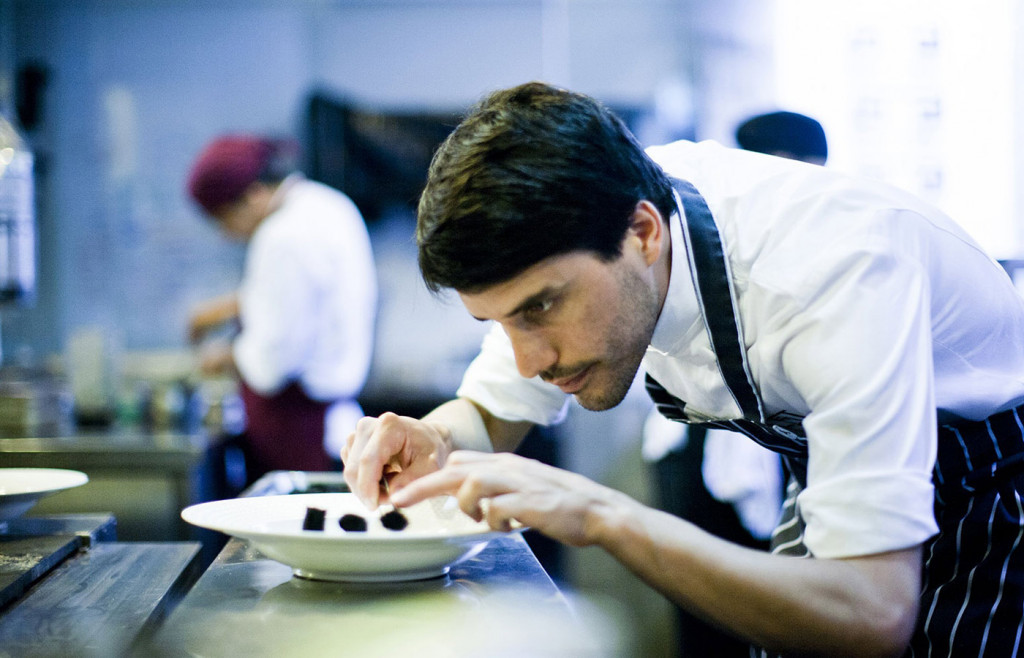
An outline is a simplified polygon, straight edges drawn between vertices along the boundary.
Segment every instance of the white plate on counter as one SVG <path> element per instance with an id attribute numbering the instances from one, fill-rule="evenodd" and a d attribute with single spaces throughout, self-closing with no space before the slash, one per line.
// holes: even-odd
<path id="1" fill-rule="evenodd" d="M 391 510 L 389 505 L 371 512 L 352 493 L 322 493 L 247 497 L 196 504 L 183 510 L 180 515 L 188 523 L 247 540 L 265 556 L 292 567 L 295 575 L 310 579 L 353 582 L 417 580 L 445 575 L 452 565 L 479 552 L 489 540 L 504 533 L 494 531 L 484 522 L 477 522 L 462 512 L 450 497 L 435 498 L 401 509 L 409 524 L 402 530 L 387 529 L 380 521 L 380 513 Z M 303 530 L 308 508 L 325 510 L 324 530 Z M 367 521 L 366 531 L 345 531 L 338 522 L 345 514 L 356 514 Z"/>
<path id="2" fill-rule="evenodd" d="M 67 489 L 83 485 L 89 481 L 86 474 L 75 470 L 44 468 L 0 468 L 0 522 L 19 517 L 31 508 L 43 497 Z"/>

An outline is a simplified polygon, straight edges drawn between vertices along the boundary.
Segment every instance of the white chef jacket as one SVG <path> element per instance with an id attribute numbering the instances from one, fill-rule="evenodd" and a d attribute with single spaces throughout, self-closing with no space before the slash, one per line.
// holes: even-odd
<path id="1" fill-rule="evenodd" d="M 806 525 L 804 543 L 817 557 L 849 557 L 901 549 L 922 543 L 936 532 L 931 476 L 936 454 L 936 424 L 960 418 L 978 420 L 1024 402 L 1024 302 L 1000 266 L 948 217 L 915 197 L 878 182 L 851 178 L 822 167 L 724 147 L 713 142 L 678 142 L 647 151 L 671 175 L 691 182 L 707 201 L 724 243 L 748 364 L 769 416 L 784 411 L 803 416 L 809 455 L 807 485 L 797 501 Z M 671 219 L 672 264 L 667 298 L 642 365 L 668 392 L 685 401 L 691 419 L 732 419 L 742 416 L 720 375 L 701 314 L 677 217 Z M 503 419 L 555 423 L 564 414 L 566 398 L 555 386 L 518 376 L 507 339 L 497 324 L 468 370 L 457 394 L 474 400 Z"/>
<path id="2" fill-rule="evenodd" d="M 281 203 L 277 210 L 261 222 L 250 240 L 239 297 L 242 330 L 232 346 L 237 369 L 251 389 L 263 395 L 272 395 L 293 381 L 298 381 L 307 395 L 316 400 L 339 400 L 326 411 L 324 448 L 335 459 L 362 411 L 354 399 L 365 383 L 372 354 L 377 296 L 377 281 L 369 236 L 361 214 L 349 198 L 333 188 L 297 175 L 287 178 L 279 189 Z"/>

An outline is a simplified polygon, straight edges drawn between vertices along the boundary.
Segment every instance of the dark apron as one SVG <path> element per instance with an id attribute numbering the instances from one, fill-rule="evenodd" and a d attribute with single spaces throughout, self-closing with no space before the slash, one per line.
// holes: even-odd
<path id="1" fill-rule="evenodd" d="M 993 415 L 984 421 L 941 425 L 938 434 L 938 457 L 933 476 L 936 487 L 935 510 L 940 532 L 925 545 L 924 581 L 918 625 L 907 656 L 1016 656 L 1024 626 L 1024 443 L 1024 406 Z M 741 418 L 697 423 L 690 422 L 685 404 L 647 374 L 646 387 L 659 412 L 671 420 L 743 433 L 761 445 L 780 454 L 791 476 L 780 520 L 771 540 L 772 553 L 802 556 L 811 555 L 803 543 L 803 525 L 797 503 L 798 494 L 806 484 L 807 442 L 801 416 L 783 411 L 768 417 L 750 372 L 724 250 L 718 230 L 706 201 L 688 181 L 674 180 L 684 210 L 679 216 L 703 320 L 723 379 L 742 414 Z"/>
<path id="2" fill-rule="evenodd" d="M 326 412 L 333 402 L 316 401 L 309 397 L 298 383 L 293 382 L 273 396 L 260 395 L 241 380 L 240 391 L 245 409 L 246 421 L 244 449 L 248 479 L 252 481 L 261 475 L 274 470 L 331 471 L 331 462 L 323 447 Z"/>

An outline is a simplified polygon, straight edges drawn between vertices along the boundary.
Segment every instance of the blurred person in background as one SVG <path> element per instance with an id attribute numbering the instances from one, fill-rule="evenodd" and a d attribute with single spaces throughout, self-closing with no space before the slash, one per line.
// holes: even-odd
<path id="1" fill-rule="evenodd" d="M 779 455 L 735 432 L 671 422 L 654 408 L 646 420 L 643 431 L 643 457 L 652 464 L 659 508 L 678 516 L 717 536 L 745 547 L 767 550 L 781 511 L 785 487 L 784 465 Z M 826 164 L 828 152 L 826 136 L 821 124 L 811 117 L 788 111 L 776 111 L 750 117 L 738 125 L 735 134 L 736 142 L 742 149 L 819 165 Z M 676 606 L 677 629 L 681 655 L 748 658 L 750 649 L 748 644 Z"/>
<path id="2" fill-rule="evenodd" d="M 198 345 L 218 327 L 235 324 L 238 332 L 229 344 L 206 341 L 201 350 L 201 366 L 205 375 L 236 373 L 245 410 L 245 429 L 241 440 L 249 483 L 271 470 L 327 471 L 341 467 L 336 455 L 363 412 L 355 399 L 365 383 L 372 355 L 377 299 L 377 281 L 369 236 L 360 212 L 349 198 L 333 188 L 305 178 L 298 170 L 298 148 L 293 141 L 248 135 L 226 135 L 209 142 L 194 162 L 187 181 L 188 194 L 228 237 L 248 243 L 242 282 L 236 293 L 207 301 L 195 310 L 189 321 L 189 340 Z"/>

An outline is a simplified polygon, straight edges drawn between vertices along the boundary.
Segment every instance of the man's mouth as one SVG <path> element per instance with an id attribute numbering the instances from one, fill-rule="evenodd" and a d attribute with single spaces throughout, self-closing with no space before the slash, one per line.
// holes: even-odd
<path id="1" fill-rule="evenodd" d="M 549 383 L 553 384 L 559 388 L 565 393 L 570 394 L 574 394 L 580 391 L 585 383 L 592 366 L 588 366 L 583 369 L 567 377 L 546 379 Z"/>

